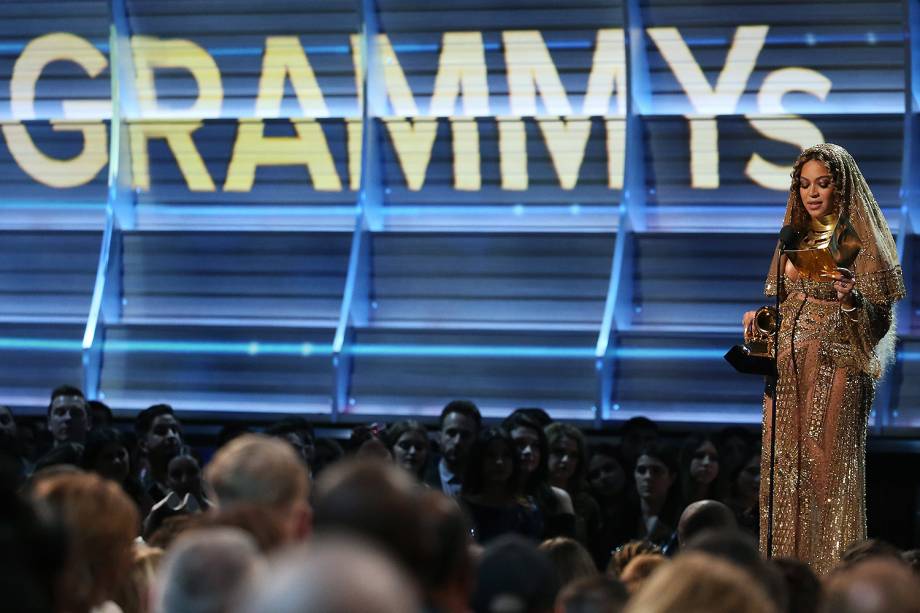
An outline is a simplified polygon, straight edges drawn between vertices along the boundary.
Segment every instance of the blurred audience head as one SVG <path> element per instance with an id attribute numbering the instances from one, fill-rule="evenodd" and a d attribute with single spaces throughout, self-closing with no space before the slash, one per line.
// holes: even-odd
<path id="1" fill-rule="evenodd" d="M 314 522 L 317 535 L 339 535 L 366 540 L 388 554 L 416 579 L 425 575 L 427 562 L 425 547 L 421 537 L 422 511 L 419 504 L 421 488 L 411 476 L 393 464 L 354 457 L 328 467 L 317 481 L 314 502 Z"/>
<path id="2" fill-rule="evenodd" d="M 201 470 L 198 460 L 190 453 L 181 453 L 171 459 L 167 466 L 167 479 L 166 484 L 169 489 L 180 497 L 189 494 L 199 499 L 203 498 L 203 487 Z"/>
<path id="3" fill-rule="evenodd" d="M 664 555 L 656 553 L 644 553 L 636 556 L 630 560 L 621 573 L 619 577 L 629 593 L 634 595 L 643 586 L 645 582 L 659 567 L 668 563 L 669 561 Z"/>
<path id="4" fill-rule="evenodd" d="M 472 608 L 475 613 L 552 613 L 559 587 L 553 565 L 544 552 L 540 551 L 533 543 L 515 535 L 507 535 L 494 540 L 483 552 L 478 569 L 478 577 L 472 601 Z"/>
<path id="5" fill-rule="evenodd" d="M 412 420 L 401 420 L 390 425 L 383 433 L 383 442 L 389 450 L 396 465 L 401 467 L 417 478 L 421 479 L 426 468 L 430 445 L 427 430 L 419 422 Z"/>
<path id="6" fill-rule="evenodd" d="M 0 438 L 5 438 L 11 440 L 15 440 L 17 437 L 17 425 L 11 408 L 8 406 L 0 404 Z"/>
<path id="7" fill-rule="evenodd" d="M 563 586 L 576 579 L 591 577 L 599 573 L 590 554 L 584 546 L 574 539 L 566 537 L 557 537 L 544 541 L 538 548 L 545 553 L 552 563 L 557 573 L 558 585 Z"/>
<path id="8" fill-rule="evenodd" d="M 707 530 L 730 530 L 734 531 L 738 526 L 734 515 L 730 509 L 724 504 L 715 500 L 700 500 L 687 505 L 680 517 L 677 528 L 678 540 L 681 547 L 698 534 Z"/>
<path id="9" fill-rule="evenodd" d="M 39 512 L 15 492 L 14 483 L 8 480 L 0 480 L 0 591 L 3 595 L 3 610 L 25 613 L 52 613 L 62 610 L 59 591 L 60 580 L 68 557 L 68 540 L 63 525 L 45 513 Z"/>
<path id="10" fill-rule="evenodd" d="M 596 574 L 595 576 L 576 579 L 564 587 L 557 596 L 555 607 L 555 613 L 620 613 L 628 602 L 629 594 L 622 582 L 612 577 Z"/>
<path id="11" fill-rule="evenodd" d="M 274 514 L 282 528 L 286 540 L 293 541 L 304 539 L 311 531 L 311 512 L 308 500 L 310 492 L 310 480 L 306 468 L 301 459 L 287 442 L 261 434 L 246 434 L 235 439 L 217 451 L 205 470 L 205 476 L 214 493 L 218 506 L 222 509 L 228 509 L 240 504 L 260 506 Z"/>
<path id="12" fill-rule="evenodd" d="M 826 613 L 920 613 L 920 581 L 907 565 L 900 561 L 886 556 L 878 556 L 866 558 L 833 572 L 825 581 L 825 599 L 822 611 Z"/>
<path id="13" fill-rule="evenodd" d="M 786 610 L 789 613 L 817 613 L 821 604 L 822 594 L 822 586 L 820 581 L 807 563 L 791 558 L 775 558 L 769 561 L 779 572 L 786 586 L 786 591 L 788 595 L 788 606 Z"/>
<path id="14" fill-rule="evenodd" d="M 439 441 L 442 457 L 448 469 L 454 474 L 462 477 L 470 452 L 470 448 L 482 425 L 481 413 L 476 405 L 468 400 L 452 400 L 442 410 L 439 423 Z"/>
<path id="15" fill-rule="evenodd" d="M 762 587 L 751 580 L 747 574 L 726 561 L 700 553 L 681 554 L 661 568 L 647 579 L 642 587 L 633 597 L 624 610 L 628 613 L 779 613 L 777 609 Z"/>
<path id="16" fill-rule="evenodd" d="M 341 536 L 325 537 L 319 535 L 307 545 L 293 549 L 273 561 L 266 579 L 252 589 L 243 599 L 236 613 L 356 613 L 406 613 L 420 610 L 414 587 L 399 567 L 378 550 L 358 539 L 349 539 Z"/>
<path id="17" fill-rule="evenodd" d="M 902 561 L 900 550 L 891 544 L 883 540 L 871 538 L 857 541 L 853 543 L 843 551 L 838 568 L 844 568 L 871 558 L 877 558 L 882 557 Z"/>
<path id="18" fill-rule="evenodd" d="M 132 543 L 139 530 L 139 515 L 134 504 L 117 484 L 92 473 L 72 472 L 40 479 L 33 484 L 32 495 L 34 500 L 49 510 L 54 518 L 65 526 L 68 536 L 70 553 L 62 582 L 61 596 L 67 604 L 61 609 L 68 611 L 85 611 L 100 605 L 114 597 L 121 582 L 127 578 L 132 558 Z"/>
<path id="19" fill-rule="evenodd" d="M 661 548 L 654 544 L 646 540 L 633 540 L 618 547 L 614 550 L 607 567 L 606 572 L 611 575 L 619 578 L 627 565 L 633 558 L 643 554 L 661 554 Z"/>
<path id="20" fill-rule="evenodd" d="M 419 539 L 424 548 L 422 571 L 420 578 L 425 603 L 430 609 L 444 613 L 467 613 L 475 575 L 474 562 L 471 552 L 472 542 L 468 520 L 455 500 L 439 491 L 431 489 L 419 490 L 417 505 L 421 514 Z"/>
<path id="21" fill-rule="evenodd" d="M 70 443 L 83 443 L 92 423 L 86 399 L 82 391 L 74 386 L 62 385 L 52 391 L 47 414 L 47 426 L 53 438 L 55 444 Z"/>
<path id="22" fill-rule="evenodd" d="M 154 594 L 154 613 L 220 613 L 229 612 L 241 594 L 261 577 L 263 560 L 253 540 L 242 531 L 230 528 L 195 529 L 182 536 L 167 553 L 162 562 Z"/>

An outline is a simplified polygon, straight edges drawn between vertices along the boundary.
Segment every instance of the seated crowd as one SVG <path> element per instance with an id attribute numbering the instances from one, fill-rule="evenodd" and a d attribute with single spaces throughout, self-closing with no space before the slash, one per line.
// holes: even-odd
<path id="1" fill-rule="evenodd" d="M 853 544 L 831 575 L 817 578 L 807 565 L 791 559 L 764 560 L 757 551 L 760 451 L 758 433 L 733 426 L 713 436 L 691 434 L 676 450 L 665 444 L 652 420 L 631 418 L 609 442 L 589 445 L 582 431 L 535 408 L 516 409 L 498 425 L 484 424 L 476 404 L 461 399 L 446 404 L 433 437 L 418 421 L 356 427 L 347 441 L 317 438 L 307 420 L 288 417 L 256 433 L 241 425 L 222 429 L 212 455 L 188 447 L 180 421 L 170 405 L 156 404 L 137 414 L 132 433 L 116 429 L 108 406 L 85 398 L 79 389 L 63 385 L 52 392 L 45 428 L 34 428 L 0 404 L 0 583 L 5 583 L 2 610 L 57 613 L 380 612 L 572 613 L 609 612 L 920 612 L 920 554 L 873 540 Z"/>

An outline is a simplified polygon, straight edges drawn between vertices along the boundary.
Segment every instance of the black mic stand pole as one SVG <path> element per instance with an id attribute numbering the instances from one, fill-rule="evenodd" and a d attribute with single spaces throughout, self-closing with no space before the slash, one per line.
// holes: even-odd
<path id="1" fill-rule="evenodd" d="M 782 320 L 780 309 L 781 299 L 784 283 L 782 272 L 782 263 L 786 245 L 784 241 L 780 239 L 779 252 L 777 259 L 775 308 L 776 312 L 776 324 L 774 332 L 773 363 L 773 375 L 767 377 L 767 387 L 771 397 L 771 421 L 770 450 L 769 484 L 767 518 L 767 557 L 773 559 L 773 519 L 774 509 L 776 427 L 777 399 L 779 371 L 778 367 L 779 339 Z"/>

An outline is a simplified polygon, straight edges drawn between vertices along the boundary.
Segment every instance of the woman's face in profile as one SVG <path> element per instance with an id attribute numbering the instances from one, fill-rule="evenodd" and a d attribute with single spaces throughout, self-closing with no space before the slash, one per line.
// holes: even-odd
<path id="1" fill-rule="evenodd" d="M 823 162 L 816 160 L 809 160 L 802 167 L 799 182 L 799 193 L 805 209 L 812 218 L 820 218 L 834 212 L 834 193 L 835 189 L 832 176 L 828 168 Z"/>

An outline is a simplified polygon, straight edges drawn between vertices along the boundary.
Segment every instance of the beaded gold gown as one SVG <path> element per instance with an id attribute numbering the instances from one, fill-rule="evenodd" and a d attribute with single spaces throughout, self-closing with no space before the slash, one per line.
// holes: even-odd
<path id="1" fill-rule="evenodd" d="M 868 422 L 876 381 L 883 370 L 884 352 L 893 342 L 893 305 L 904 293 L 903 280 L 889 229 L 854 162 L 846 151 L 834 145 L 823 145 L 826 165 L 844 175 L 835 179 L 843 213 L 859 235 L 863 246 L 853 262 L 842 263 L 856 272 L 856 310 L 843 312 L 831 281 L 819 282 L 797 277 L 794 268 L 787 267 L 782 294 L 778 365 L 774 507 L 773 518 L 773 557 L 792 557 L 807 562 L 818 575 L 826 574 L 839 561 L 841 553 L 855 541 L 866 538 L 865 483 L 865 451 Z M 767 554 L 768 501 L 770 482 L 771 397 L 764 397 L 760 514 L 760 541 L 762 553 Z M 768 275 L 765 294 L 775 296 L 777 287 L 775 274 Z M 795 215 L 796 196 L 793 192 L 787 212 L 787 224 Z M 800 234 L 807 240 L 807 218 Z"/>

